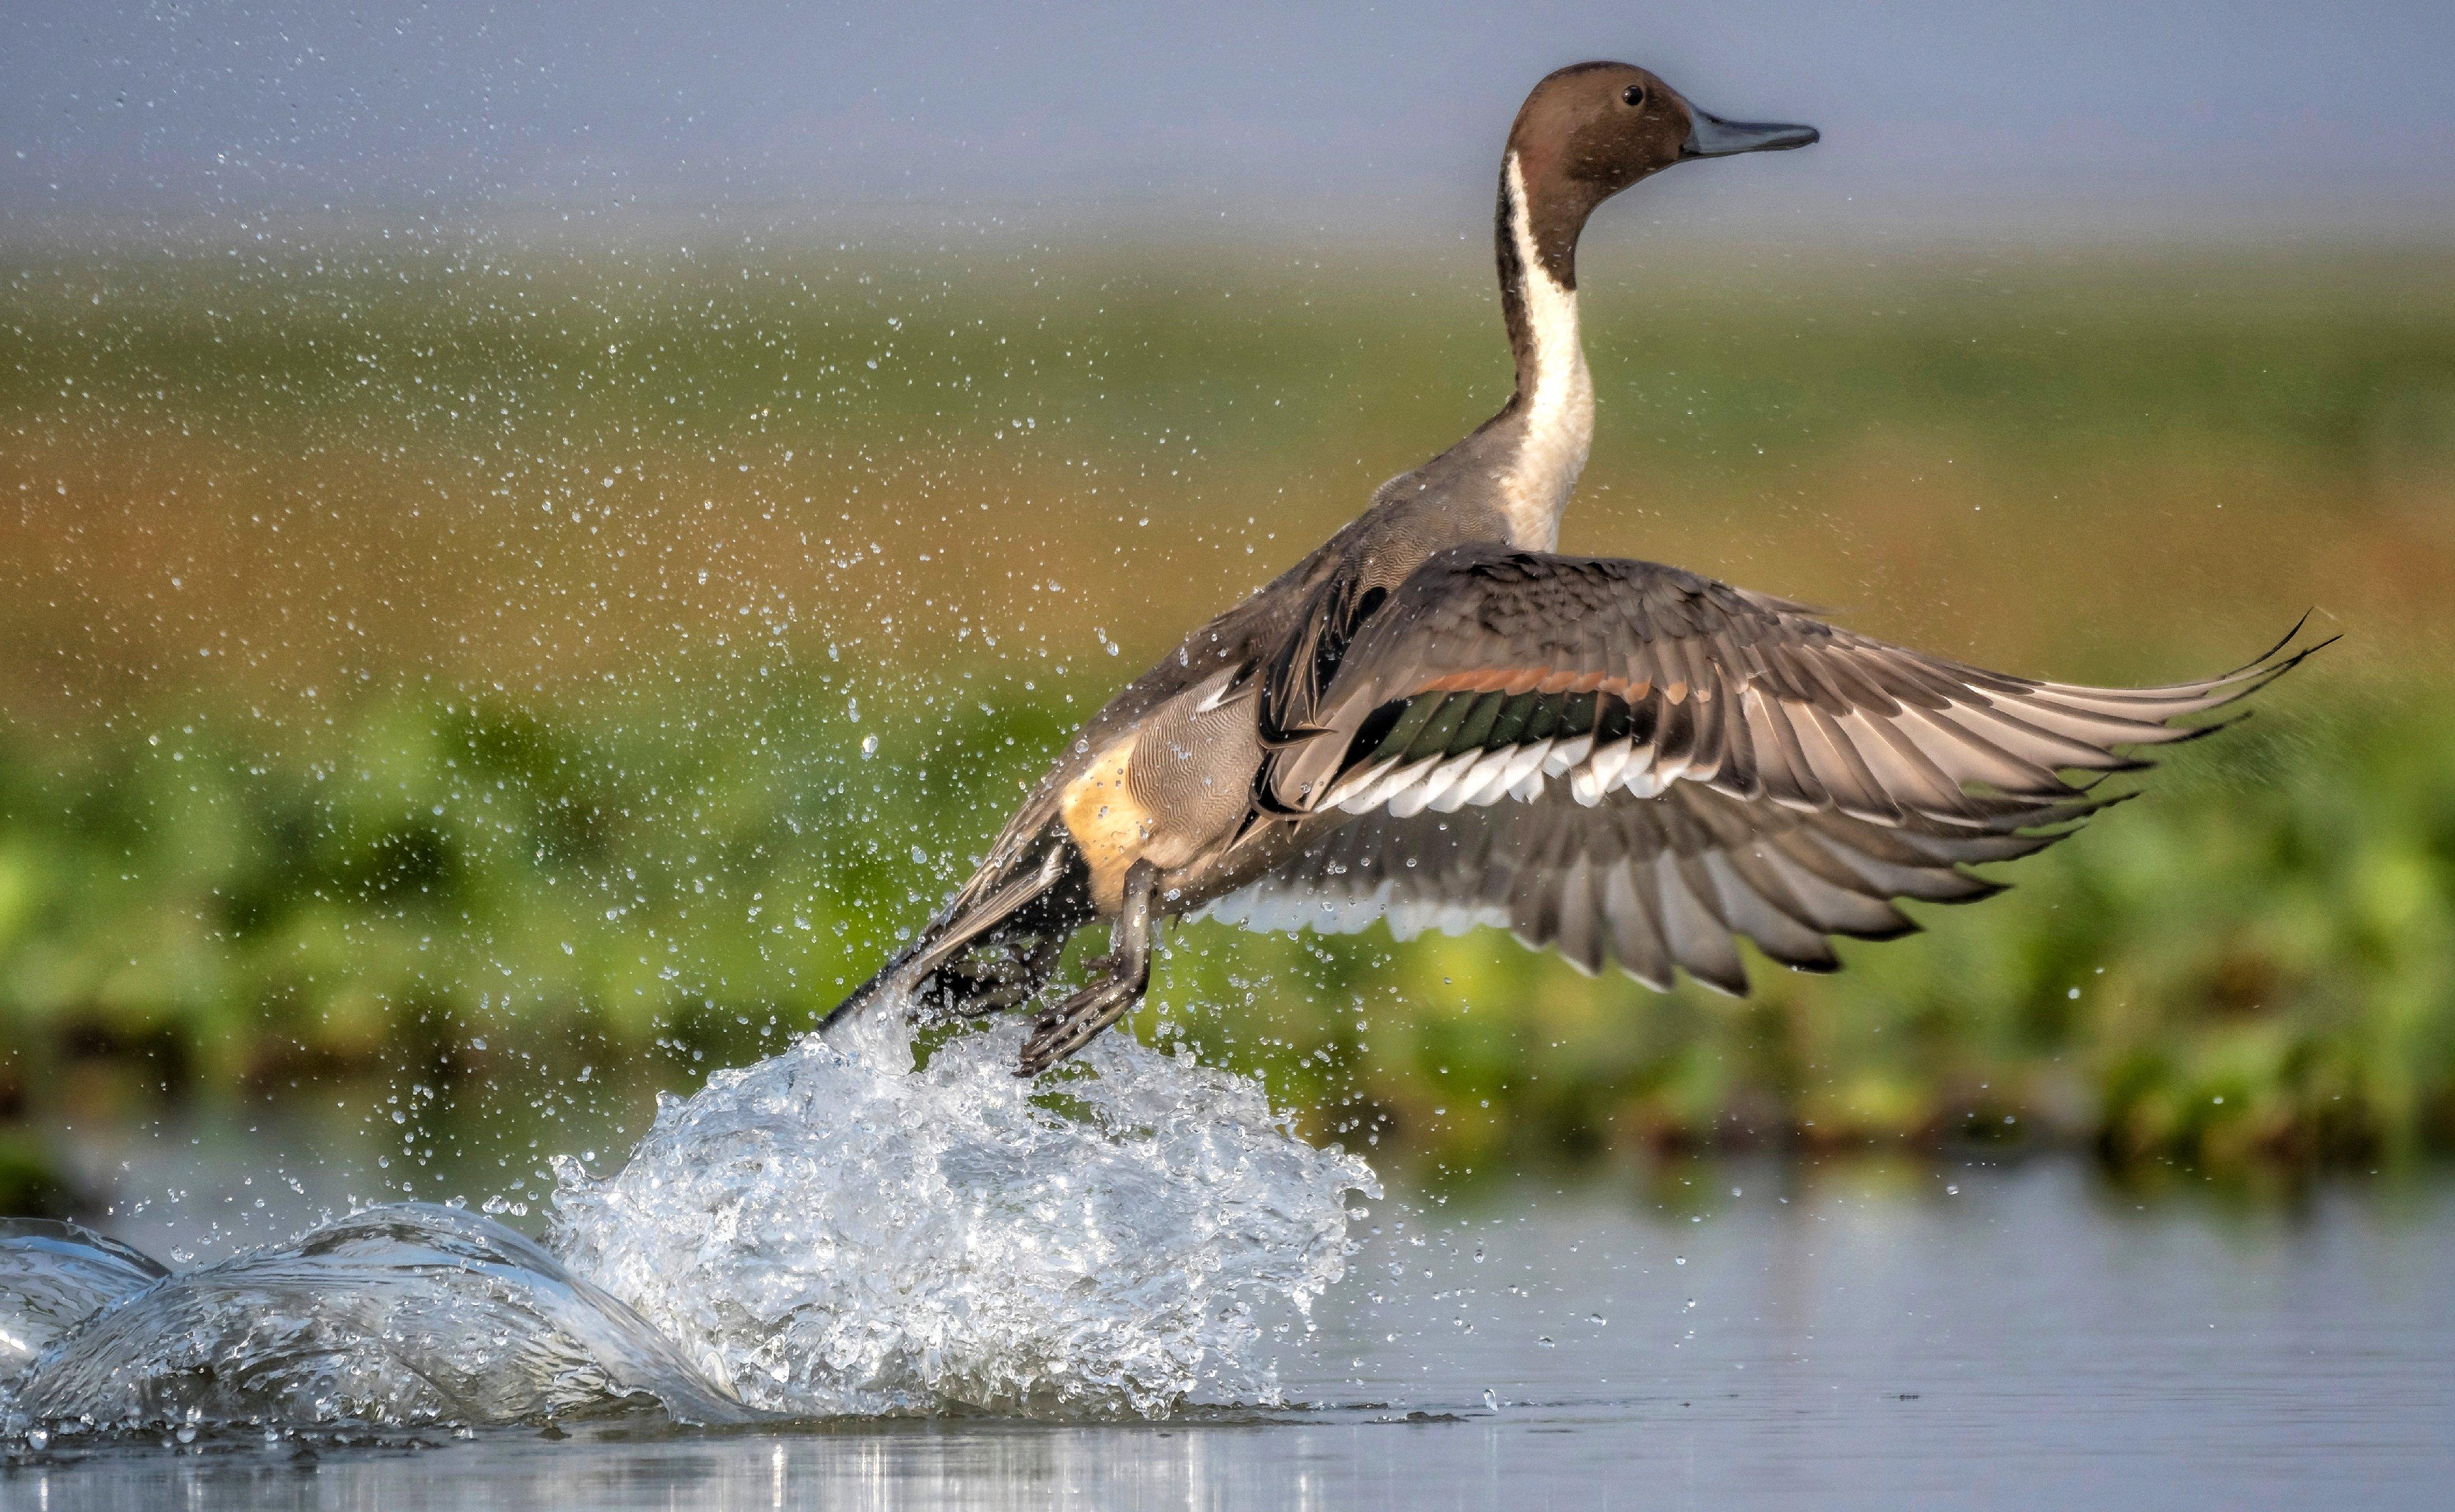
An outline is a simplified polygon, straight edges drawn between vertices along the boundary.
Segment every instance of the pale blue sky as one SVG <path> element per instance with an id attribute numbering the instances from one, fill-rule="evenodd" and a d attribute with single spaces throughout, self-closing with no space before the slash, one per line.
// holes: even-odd
<path id="1" fill-rule="evenodd" d="M 84 218 L 353 213 L 599 216 L 766 206 L 917 224 L 1099 215 L 1358 230 L 1455 215 L 1487 199 L 1498 134 L 1528 84 L 1550 67 L 1594 55 L 1643 62 L 1721 114 L 1808 120 L 1827 131 L 1825 147 L 1667 186 L 1698 215 L 1985 220 L 2043 214 L 2105 228 L 2340 223 L 2354 229 L 2455 228 L 2455 5 L 2430 0 L 2316 6 L 2281 0 L 1806 3 L 1220 4 L 1203 6 L 801 5 L 773 0 L 513 4 L 12 0 L 0 10 L 0 229 Z"/>

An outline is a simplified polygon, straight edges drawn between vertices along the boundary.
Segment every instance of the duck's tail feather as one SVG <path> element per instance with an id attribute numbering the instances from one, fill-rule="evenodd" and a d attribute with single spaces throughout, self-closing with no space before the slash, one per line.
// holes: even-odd
<path id="1" fill-rule="evenodd" d="M 1067 936 L 1095 914 L 1088 896 L 1087 871 L 1070 840 L 1061 831 L 1016 863 L 986 868 L 869 980 L 852 991 L 821 1021 L 821 1029 L 898 1003 L 903 1012 L 977 1013 L 1011 1007 L 1034 994 L 1048 975 Z"/>

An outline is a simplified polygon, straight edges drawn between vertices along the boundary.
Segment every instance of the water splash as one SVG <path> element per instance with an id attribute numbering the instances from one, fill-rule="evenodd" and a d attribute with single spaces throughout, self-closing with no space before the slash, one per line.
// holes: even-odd
<path id="1" fill-rule="evenodd" d="M 53 1339 L 76 1324 L 170 1274 L 163 1266 L 131 1247 L 72 1223 L 34 1218 L 0 1219 L 0 1383 L 22 1372 Z"/>
<path id="2" fill-rule="evenodd" d="M 691 1423 L 969 1408 L 1050 1415 L 1162 1416 L 1187 1404 L 1278 1404 L 1272 1344 L 1346 1269 L 1349 1192 L 1379 1192 L 1363 1161 L 1302 1142 L 1253 1082 L 1108 1034 L 1069 1068 L 1032 1083 L 1009 1075 L 1024 1026 L 1015 1022 L 950 1040 L 918 1071 L 901 1013 L 883 1010 L 750 1068 L 720 1073 L 690 1099 L 667 1097 L 627 1166 L 599 1178 L 564 1158 L 546 1247 L 465 1210 L 413 1203 L 367 1209 L 280 1247 L 173 1275 L 133 1251 L 71 1225 L 19 1223 L 0 1232 L 0 1439 L 39 1447 L 62 1429 L 178 1431 L 234 1425 L 495 1424 L 598 1415 L 650 1404 Z"/>
<path id="3" fill-rule="evenodd" d="M 923 1411 L 958 1404 L 1002 1411 L 1158 1415 L 1180 1403 L 1276 1403 L 1279 1395 L 1264 1346 L 1271 1312 L 1301 1314 L 1345 1269 L 1348 1192 L 1378 1190 L 1362 1161 L 1296 1139 L 1254 1082 L 1155 1052 L 1121 1033 L 1102 1037 L 1069 1070 L 1032 1084 L 1010 1074 L 1025 1027 L 1015 1022 L 949 1042 L 917 1073 L 896 1012 L 857 1019 L 836 1045 L 812 1035 L 769 1062 L 717 1075 L 691 1100 L 668 1099 L 627 1167 L 602 1182 L 562 1165 L 554 1241 L 572 1265 L 686 1345 L 695 1364 L 760 1407 L 800 1415 Z"/>
<path id="4" fill-rule="evenodd" d="M 501 1422 L 592 1415 L 654 1401 L 686 1421 L 727 1422 L 752 1416 L 723 1389 L 709 1382 L 631 1310 L 574 1276 L 534 1242 L 469 1212 L 424 1203 L 375 1207 L 318 1229 L 295 1245 L 252 1254 L 153 1281 L 68 1331 L 34 1359 L 6 1403 L 13 1422 L 112 1431 L 270 1422 L 297 1424 Z"/>

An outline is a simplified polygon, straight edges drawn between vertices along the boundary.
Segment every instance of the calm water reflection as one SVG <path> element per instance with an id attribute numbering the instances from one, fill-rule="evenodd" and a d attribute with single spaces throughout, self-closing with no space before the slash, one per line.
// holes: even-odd
<path id="1" fill-rule="evenodd" d="M 941 1420 L 714 1438 L 631 1425 L 551 1440 L 524 1433 L 291 1458 L 256 1448 L 134 1453 L 0 1472 L 0 1506 L 31 1507 L 1050 1507 L 1464 1508 L 1987 1506 L 2188 1507 L 2445 1504 L 2455 1462 L 2455 1183 L 2339 1185 L 2288 1206 L 2123 1195 L 2071 1163 L 2041 1162 L 2006 1169 L 1707 1165 L 1639 1178 L 1508 1187 L 1377 1204 L 1370 1248 L 1284 1363 L 1290 1397 L 1315 1405 L 1261 1419 L 1109 1426 Z"/>

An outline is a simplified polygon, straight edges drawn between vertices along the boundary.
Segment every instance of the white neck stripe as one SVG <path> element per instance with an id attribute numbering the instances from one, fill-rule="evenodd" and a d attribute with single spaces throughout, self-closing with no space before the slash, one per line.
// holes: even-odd
<path id="1" fill-rule="evenodd" d="M 1558 520 L 1591 450 L 1593 406 L 1591 378 L 1583 354 L 1576 295 L 1552 276 L 1538 257 L 1532 232 L 1524 176 L 1517 154 L 1512 153 L 1507 163 L 1510 230 L 1518 263 L 1529 341 L 1529 371 L 1521 375 L 1524 441 L 1502 484 L 1513 545 L 1549 551 L 1556 546 Z"/>

